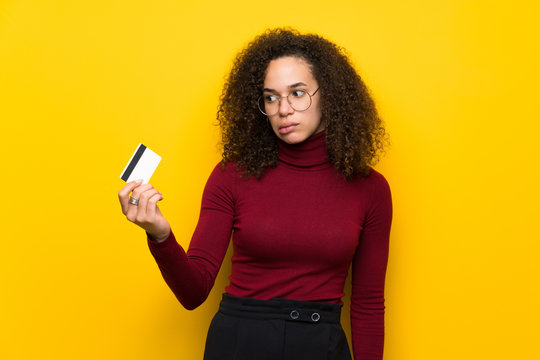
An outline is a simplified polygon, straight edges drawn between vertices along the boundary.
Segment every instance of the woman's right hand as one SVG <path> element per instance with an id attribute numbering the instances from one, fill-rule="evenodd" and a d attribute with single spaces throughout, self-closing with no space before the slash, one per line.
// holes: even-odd
<path id="1" fill-rule="evenodd" d="M 156 203 L 163 199 L 162 194 L 150 184 L 142 184 L 138 181 L 133 181 L 128 183 L 120 190 L 118 194 L 123 213 L 127 219 L 144 229 L 153 240 L 158 242 L 163 241 L 167 238 L 170 232 L 170 226 L 168 222 L 163 216 Z M 130 193 L 132 198 L 139 199 L 138 205 L 129 203 Z"/>

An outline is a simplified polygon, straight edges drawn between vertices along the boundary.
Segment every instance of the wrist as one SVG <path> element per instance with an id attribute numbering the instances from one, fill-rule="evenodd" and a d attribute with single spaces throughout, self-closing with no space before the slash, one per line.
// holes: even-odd
<path id="1" fill-rule="evenodd" d="M 147 235 L 148 237 L 151 241 L 159 243 L 165 241 L 169 236 L 170 230 L 167 234 L 163 235 L 164 234 L 158 235 L 154 235 L 147 232 Z"/>

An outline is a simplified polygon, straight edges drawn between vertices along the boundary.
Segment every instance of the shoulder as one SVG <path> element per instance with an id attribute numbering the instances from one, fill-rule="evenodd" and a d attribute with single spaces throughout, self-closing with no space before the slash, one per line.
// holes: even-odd
<path id="1" fill-rule="evenodd" d="M 358 185 L 361 190 L 362 195 L 372 207 L 377 207 L 382 205 L 386 207 L 392 207 L 392 197 L 389 183 L 385 177 L 379 172 L 372 168 L 371 167 L 368 176 L 359 176 L 354 181 L 358 182 Z"/>
<path id="2" fill-rule="evenodd" d="M 369 182 L 369 192 L 371 215 L 380 220 L 385 220 L 384 223 L 390 223 L 392 218 L 393 206 L 392 201 L 392 197 L 389 184 L 385 177 L 371 167 L 369 176 L 365 179 Z"/>
<path id="3" fill-rule="evenodd" d="M 219 161 L 214 167 L 209 177 L 209 181 L 227 181 L 225 182 L 233 181 L 240 178 L 240 174 L 234 162 L 227 162 Z"/>
<path id="4" fill-rule="evenodd" d="M 206 191 L 213 191 L 218 190 L 220 191 L 233 192 L 235 189 L 239 180 L 241 179 L 240 173 L 234 163 L 230 162 L 224 163 L 223 161 L 219 161 L 214 167 L 208 178 L 206 185 Z"/>
<path id="5" fill-rule="evenodd" d="M 389 192 L 390 188 L 389 184 L 386 178 L 381 173 L 370 167 L 369 172 L 367 176 L 361 174 L 355 175 L 357 176 L 350 181 L 356 188 L 366 191 L 373 192 L 373 191 L 380 192 Z"/>
<path id="6" fill-rule="evenodd" d="M 365 178 L 370 187 L 372 187 L 375 189 L 379 189 L 379 191 L 390 191 L 390 187 L 388 182 L 386 178 L 379 172 L 372 168 L 370 168 L 370 172 L 368 176 Z"/>
<path id="7" fill-rule="evenodd" d="M 225 164 L 221 161 L 215 165 L 209 176 L 203 191 L 202 209 L 217 209 L 231 211 L 234 207 L 237 191 L 238 174 L 233 164 L 229 163 Z"/>

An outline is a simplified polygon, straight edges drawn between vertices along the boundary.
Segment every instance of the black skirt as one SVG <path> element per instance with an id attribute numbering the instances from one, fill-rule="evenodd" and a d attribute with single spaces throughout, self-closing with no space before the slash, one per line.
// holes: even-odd
<path id="1" fill-rule="evenodd" d="M 224 293 L 218 312 L 211 322 L 206 342 L 204 360 L 337 360 L 352 360 L 346 337 L 340 323 L 341 305 L 329 303 L 309 302 L 276 298 L 269 300 L 263 300 L 235 297 Z"/>

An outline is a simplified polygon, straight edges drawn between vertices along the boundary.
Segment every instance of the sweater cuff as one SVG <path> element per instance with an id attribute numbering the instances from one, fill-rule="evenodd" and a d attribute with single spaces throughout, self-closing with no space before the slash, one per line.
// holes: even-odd
<path id="1" fill-rule="evenodd" d="M 176 241 L 175 237 L 171 229 L 168 236 L 164 241 L 160 242 L 155 241 L 150 237 L 148 233 L 146 233 L 147 237 L 147 241 L 150 248 L 162 248 L 166 247 L 172 242 L 176 242 Z"/>

